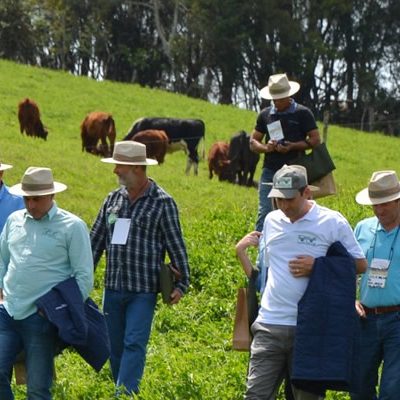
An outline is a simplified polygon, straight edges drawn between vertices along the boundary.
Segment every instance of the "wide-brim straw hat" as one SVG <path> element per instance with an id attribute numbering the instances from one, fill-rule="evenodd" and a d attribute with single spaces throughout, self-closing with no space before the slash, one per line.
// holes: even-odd
<path id="1" fill-rule="evenodd" d="M 29 167 L 25 172 L 20 183 L 13 186 L 9 189 L 10 193 L 17 195 L 24 196 L 41 196 L 53 194 L 63 191 L 67 189 L 66 185 L 62 183 L 54 181 L 53 176 L 51 169 L 47 168 L 39 167 Z"/>
<path id="2" fill-rule="evenodd" d="M 0 171 L 2 171 L 13 168 L 13 166 L 8 164 L 5 164 L 0 162 Z"/>
<path id="3" fill-rule="evenodd" d="M 356 203 L 363 205 L 374 205 L 381 204 L 396 200 L 400 198 L 400 184 L 399 180 L 395 171 L 390 170 L 386 171 L 378 171 L 373 173 L 367 188 L 365 188 L 359 192 L 356 196 Z"/>
<path id="4" fill-rule="evenodd" d="M 146 147 L 144 144 L 134 141 L 123 141 L 121 142 L 116 142 L 114 147 L 113 156 L 109 158 L 104 158 L 100 160 L 103 162 L 108 163 L 128 165 L 154 165 L 158 164 L 157 160 L 146 158 Z"/>
<path id="5" fill-rule="evenodd" d="M 289 81 L 286 74 L 276 74 L 269 77 L 268 85 L 264 87 L 260 91 L 260 96 L 265 99 L 271 100 L 278 99 L 289 97 L 298 92 L 300 88 L 300 84 L 294 81 Z"/>

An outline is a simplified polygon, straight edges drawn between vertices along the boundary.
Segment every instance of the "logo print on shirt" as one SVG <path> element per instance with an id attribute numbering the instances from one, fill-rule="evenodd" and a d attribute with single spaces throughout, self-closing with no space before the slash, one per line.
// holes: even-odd
<path id="1" fill-rule="evenodd" d="M 316 238 L 315 236 L 303 235 L 299 234 L 301 235 L 298 235 L 297 242 L 298 244 L 302 244 L 312 246 L 316 246 L 317 242 L 316 243 Z"/>

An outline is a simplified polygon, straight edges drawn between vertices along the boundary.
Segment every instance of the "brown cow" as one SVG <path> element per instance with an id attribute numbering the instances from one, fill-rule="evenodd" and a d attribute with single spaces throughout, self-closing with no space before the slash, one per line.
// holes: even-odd
<path id="1" fill-rule="evenodd" d="M 86 150 L 87 152 L 98 155 L 106 156 L 110 156 L 113 152 L 116 135 L 115 123 L 111 114 L 103 112 L 90 112 L 81 123 L 82 151 Z M 98 145 L 99 139 L 101 142 L 99 146 Z M 107 142 L 107 137 L 109 141 L 109 145 Z"/>
<path id="2" fill-rule="evenodd" d="M 152 158 L 157 160 L 160 165 L 164 162 L 165 155 L 167 151 L 169 139 L 164 130 L 144 130 L 137 133 L 133 136 L 131 140 L 137 141 L 146 145 L 146 153 L 148 158 Z"/>
<path id="3" fill-rule="evenodd" d="M 20 131 L 22 135 L 25 131 L 27 136 L 39 137 L 45 140 L 47 139 L 48 131 L 44 127 L 40 119 L 40 112 L 38 106 L 32 99 L 26 98 L 18 103 L 18 116 L 20 127 Z"/>
<path id="4" fill-rule="evenodd" d="M 230 169 L 229 166 L 230 162 L 228 158 L 229 150 L 229 144 L 225 142 L 215 142 L 209 150 L 208 157 L 209 174 L 209 178 L 212 179 L 213 175 L 213 170 L 218 177 L 220 181 L 229 180 Z"/>

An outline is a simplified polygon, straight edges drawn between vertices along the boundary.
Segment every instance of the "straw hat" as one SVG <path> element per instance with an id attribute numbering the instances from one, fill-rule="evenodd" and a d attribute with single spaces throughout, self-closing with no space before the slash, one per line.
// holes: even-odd
<path id="1" fill-rule="evenodd" d="M 375 205 L 384 203 L 392 201 L 400 198 L 400 185 L 399 180 L 395 171 L 388 170 L 390 171 L 378 171 L 373 173 L 367 188 L 365 188 L 359 192 L 356 196 L 356 202 L 362 205 Z"/>
<path id="2" fill-rule="evenodd" d="M 260 96 L 265 99 L 269 100 L 278 99 L 289 97 L 298 92 L 300 88 L 300 84 L 293 81 L 289 81 L 286 74 L 276 74 L 269 77 L 268 86 L 263 87 L 260 91 Z"/>
<path id="3" fill-rule="evenodd" d="M 53 194 L 66 190 L 67 186 L 61 183 L 54 181 L 51 169 L 47 168 L 39 167 L 29 167 L 25 172 L 20 183 L 13 186 L 9 189 L 10 193 L 17 195 L 26 196 L 41 196 Z"/>
<path id="4" fill-rule="evenodd" d="M 116 142 L 114 147 L 113 156 L 109 158 L 104 158 L 100 160 L 103 162 L 108 163 L 130 165 L 155 165 L 159 163 L 153 159 L 146 158 L 146 147 L 144 144 L 134 141 L 123 141 L 121 142 Z"/>
<path id="5" fill-rule="evenodd" d="M 8 164 L 5 164 L 0 162 L 0 171 L 3 171 L 8 169 L 13 168 L 13 166 Z"/>

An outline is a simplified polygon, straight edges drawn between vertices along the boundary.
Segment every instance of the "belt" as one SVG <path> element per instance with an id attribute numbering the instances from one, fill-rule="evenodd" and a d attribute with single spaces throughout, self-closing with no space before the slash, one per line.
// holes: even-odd
<path id="1" fill-rule="evenodd" d="M 375 314 L 373 315 L 388 313 L 393 312 L 400 311 L 400 305 L 388 306 L 382 306 L 370 308 L 365 306 L 366 305 L 362 305 L 366 314 Z"/>

